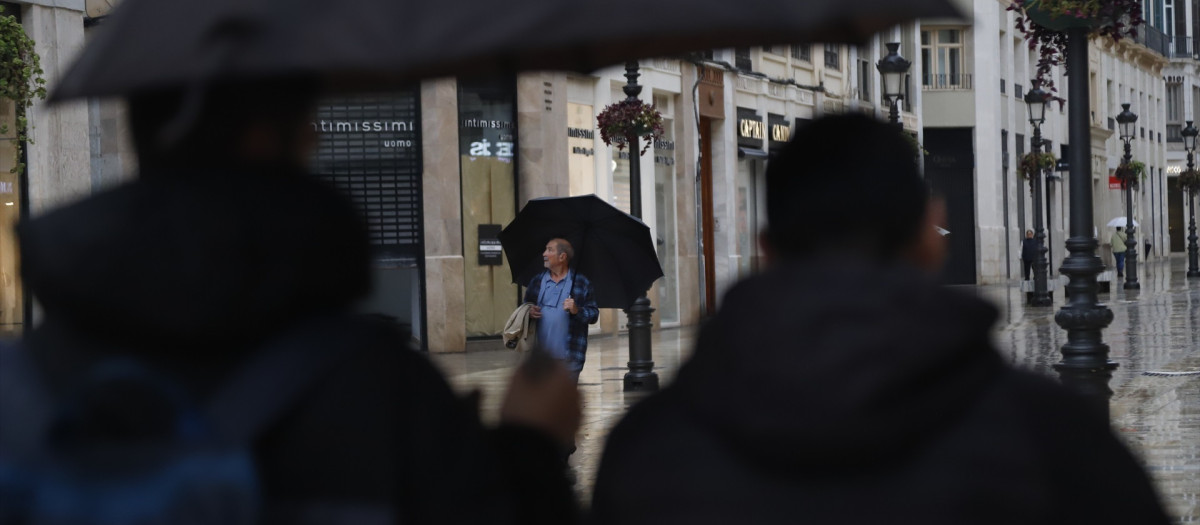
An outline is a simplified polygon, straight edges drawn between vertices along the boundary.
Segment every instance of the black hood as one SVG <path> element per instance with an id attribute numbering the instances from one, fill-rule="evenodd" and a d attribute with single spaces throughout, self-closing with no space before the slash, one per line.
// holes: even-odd
<path id="1" fill-rule="evenodd" d="M 19 225 L 23 280 L 44 309 L 47 323 L 67 327 L 80 334 L 135 346 L 206 346 L 257 337 L 307 316 L 346 308 L 369 289 L 369 259 L 365 228 L 350 203 L 315 178 L 300 172 L 262 170 L 217 172 L 181 171 L 152 174 Z"/>
<path id="2" fill-rule="evenodd" d="M 848 469 L 900 458 L 929 434 L 952 422 L 980 397 L 1003 368 L 988 340 L 988 330 L 998 316 L 994 308 L 979 299 L 938 287 L 914 268 L 839 261 L 816 261 L 783 266 L 740 282 L 725 297 L 719 314 L 702 328 L 694 356 L 681 370 L 674 387 L 697 423 L 710 428 L 763 468 Z"/>

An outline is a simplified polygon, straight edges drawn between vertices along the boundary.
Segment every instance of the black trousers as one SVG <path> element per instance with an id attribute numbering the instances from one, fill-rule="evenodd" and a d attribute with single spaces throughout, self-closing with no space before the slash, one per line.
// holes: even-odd
<path id="1" fill-rule="evenodd" d="M 1022 259 L 1023 272 L 1024 280 L 1029 280 L 1034 262 L 1034 260 Z"/>

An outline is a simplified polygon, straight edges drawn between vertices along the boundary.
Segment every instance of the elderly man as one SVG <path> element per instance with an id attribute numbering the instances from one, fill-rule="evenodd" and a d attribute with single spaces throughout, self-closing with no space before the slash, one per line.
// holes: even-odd
<path id="1" fill-rule="evenodd" d="M 529 315 L 538 320 L 537 333 L 539 344 L 557 359 L 562 360 L 576 381 L 584 364 L 587 346 L 588 325 L 598 321 L 598 308 L 595 301 L 593 287 L 587 277 L 570 268 L 575 251 L 569 241 L 557 237 L 548 242 L 543 253 L 543 264 L 546 270 L 535 276 L 528 285 L 524 301 L 535 305 Z"/>

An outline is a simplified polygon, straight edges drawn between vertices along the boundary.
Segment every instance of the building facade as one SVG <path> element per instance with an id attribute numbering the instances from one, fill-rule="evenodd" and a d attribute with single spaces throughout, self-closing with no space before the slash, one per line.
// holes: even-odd
<path id="1" fill-rule="evenodd" d="M 49 106 L 40 101 L 24 111 L 30 126 L 23 170 L 13 171 L 21 161 L 14 137 L 14 119 L 19 111 L 10 100 L 0 104 L 0 118 L 9 130 L 6 136 L 0 137 L 0 336 L 18 334 L 34 314 L 34 305 L 21 285 L 19 274 L 19 256 L 13 227 L 19 220 L 90 194 L 103 183 L 93 178 L 89 128 L 89 107 L 86 101 Z M 34 43 L 47 81 L 52 86 L 84 45 L 85 0 L 29 0 L 18 2 L 0 2 L 5 16 L 15 16 Z"/>
<path id="2" fill-rule="evenodd" d="M 1050 104 L 1041 131 L 1044 148 L 1061 160 L 1046 184 L 1042 206 L 1035 210 L 1028 181 L 1021 179 L 1016 168 L 1023 154 L 1031 151 L 1032 129 L 1023 96 L 1033 80 L 1038 57 L 1015 26 L 1015 16 L 1006 0 L 963 0 L 958 3 L 965 19 L 921 20 L 921 62 L 926 64 L 921 80 L 926 156 L 925 173 L 932 187 L 947 200 L 951 249 L 945 280 L 955 284 L 993 283 L 1020 277 L 1019 244 L 1025 230 L 1032 229 L 1034 213 L 1042 215 L 1046 226 L 1052 276 L 1066 255 L 1064 242 L 1069 232 L 1069 189 L 1062 181 L 1066 174 L 1069 147 L 1066 104 Z M 1152 240 L 1155 254 L 1161 254 L 1167 232 L 1149 219 L 1163 211 L 1167 203 L 1162 191 L 1167 165 L 1165 86 L 1162 77 L 1169 55 L 1158 27 L 1146 26 L 1137 41 L 1091 40 L 1089 51 L 1090 135 L 1094 200 L 1095 232 L 1103 245 L 1101 252 L 1107 266 L 1113 263 L 1107 242 L 1112 230 L 1105 225 L 1113 218 L 1125 215 L 1124 193 L 1110 184 L 1110 177 L 1120 161 L 1124 146 L 1117 136 L 1115 118 L 1126 101 L 1139 116 L 1138 133 L 1132 144 L 1133 159 L 1146 163 L 1148 176 L 1134 197 L 1135 217 Z M 1061 67 L 1051 73 L 1060 95 L 1066 96 L 1069 86 Z"/>
<path id="3" fill-rule="evenodd" d="M 1164 72 L 1167 128 L 1166 177 L 1165 185 L 1159 188 L 1159 193 L 1165 193 L 1167 200 L 1166 211 L 1155 216 L 1164 249 L 1177 253 L 1185 253 L 1187 242 L 1187 203 L 1183 193 L 1178 186 L 1178 177 L 1187 167 L 1185 146 L 1181 132 L 1189 121 L 1195 122 L 1200 115 L 1196 112 L 1200 109 L 1200 50 L 1196 48 L 1195 40 L 1200 34 L 1200 10 L 1195 3 L 1176 0 L 1158 0 L 1164 15 L 1169 43 L 1170 61 Z"/>
<path id="4" fill-rule="evenodd" d="M 664 113 L 666 133 L 641 157 L 603 143 L 596 129 L 596 115 L 607 105 L 624 98 L 625 70 L 619 66 L 586 75 L 544 71 L 484 80 L 437 79 L 383 93 L 323 99 L 311 124 L 321 138 L 313 163 L 315 174 L 348 193 L 364 211 L 372 233 L 376 290 L 362 309 L 384 313 L 412 326 L 416 342 L 433 352 L 463 351 L 469 339 L 496 337 L 521 293 L 496 245 L 496 235 L 531 198 L 594 194 L 627 211 L 632 191 L 628 163 L 640 162 L 643 219 L 650 228 L 665 274 L 650 291 L 656 326 L 687 326 L 716 310 L 725 289 L 763 265 L 757 239 L 766 226 L 765 173 L 772 155 L 806 122 L 830 113 L 859 112 L 887 118 L 876 62 L 884 55 L 884 42 L 900 42 L 899 54 L 913 60 L 900 108 L 900 122 L 929 152 L 923 160 L 930 185 L 948 201 L 951 254 L 945 277 L 952 283 L 988 283 L 1019 277 L 1019 240 L 1037 212 L 1047 218 L 1053 270 L 1063 258 L 1069 200 L 1064 183 L 1047 183 L 1047 202 L 1037 211 L 1015 169 L 1032 136 L 1022 98 L 1036 63 L 1003 0 L 960 0 L 965 19 L 918 21 L 885 32 L 860 45 L 806 44 L 717 50 L 682 59 L 647 59 L 639 62 L 641 97 Z M 1177 38 L 1189 38 L 1196 24 L 1170 25 L 1164 21 L 1195 14 L 1164 0 L 1147 8 L 1161 10 L 1160 27 L 1137 42 L 1091 43 L 1092 142 L 1097 234 L 1105 241 L 1107 220 L 1124 214 L 1123 192 L 1109 189 L 1109 176 L 1122 154 L 1112 119 L 1125 101 L 1140 115 L 1133 156 L 1148 166 L 1148 178 L 1136 196 L 1135 214 L 1157 254 L 1171 249 L 1170 174 L 1178 171 L 1178 153 L 1170 152 L 1181 119 L 1200 99 L 1193 56 L 1177 57 Z M 30 109 L 34 138 L 25 172 L 0 180 L 0 195 L 13 196 L 0 225 L 0 318 L 9 333 L 21 329 L 34 307 L 20 288 L 11 225 L 17 220 L 127 180 L 136 169 L 119 101 L 91 101 Z M 89 21 L 101 18 L 108 3 L 59 0 L 10 4 L 36 42 L 51 85 L 83 45 Z M 1069 148 L 1065 111 L 1054 106 L 1041 133 L 1059 158 Z M 595 332 L 616 333 L 624 328 L 625 314 L 605 310 Z M 1057 86 L 1066 93 L 1066 79 L 1055 71 Z"/>

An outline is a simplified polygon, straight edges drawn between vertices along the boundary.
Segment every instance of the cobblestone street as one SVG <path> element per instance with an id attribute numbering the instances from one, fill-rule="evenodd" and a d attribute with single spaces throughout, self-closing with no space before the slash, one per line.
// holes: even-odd
<path id="1" fill-rule="evenodd" d="M 1200 523 L 1200 279 L 1185 279 L 1186 259 L 1178 256 L 1144 262 L 1141 291 L 1125 291 L 1115 282 L 1112 291 L 1099 297 L 1114 311 L 1114 323 L 1104 331 L 1104 342 L 1110 346 L 1110 358 L 1119 364 L 1110 385 L 1114 392 L 1111 407 L 1113 428 L 1143 460 L 1157 484 L 1166 506 L 1177 523 Z M 622 392 L 622 380 L 628 355 L 626 336 L 600 336 L 590 340 L 588 360 L 580 379 L 585 414 L 577 452 L 570 460 L 578 475 L 580 496 L 589 495 L 606 433 L 639 396 Z M 1052 319 L 1064 299 L 1056 292 L 1054 307 L 1024 307 L 1022 294 L 1014 281 L 1011 285 L 994 285 L 962 288 L 984 296 L 1002 311 L 994 339 L 1000 351 L 1016 365 L 1053 375 L 1052 365 L 1060 359 L 1059 349 L 1066 341 L 1066 334 Z M 496 342 L 479 342 L 466 354 L 435 355 L 434 359 L 459 390 L 483 389 L 483 417 L 494 422 L 503 386 L 516 363 L 516 354 L 501 350 Z M 654 361 L 663 383 L 669 383 L 680 363 L 691 349 L 694 327 L 656 331 L 653 335 Z"/>

